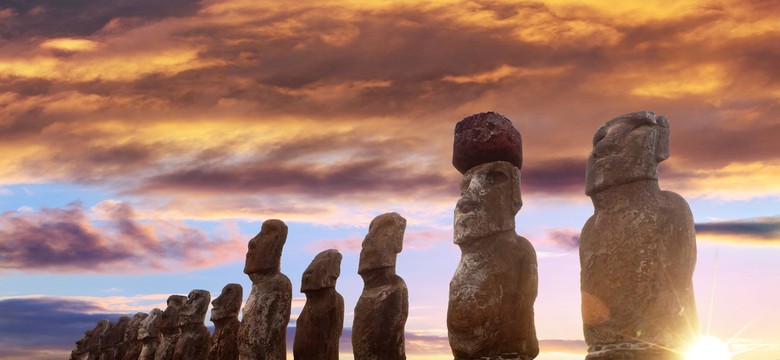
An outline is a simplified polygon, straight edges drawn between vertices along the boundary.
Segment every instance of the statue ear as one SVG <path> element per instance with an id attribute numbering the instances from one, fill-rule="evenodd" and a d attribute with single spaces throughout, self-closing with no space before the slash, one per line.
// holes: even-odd
<path id="1" fill-rule="evenodd" d="M 519 168 L 514 167 L 512 174 L 512 191 L 513 199 L 512 197 L 513 203 L 513 212 L 516 214 L 521 209 L 523 204 L 522 200 L 520 184 L 521 184 L 520 178 L 521 176 Z"/>
<path id="2" fill-rule="evenodd" d="M 670 135 L 668 119 L 664 116 L 658 116 L 656 119 L 657 124 L 656 128 L 655 145 L 655 158 L 659 163 L 669 158 L 670 154 L 669 145 L 669 133 Z"/>

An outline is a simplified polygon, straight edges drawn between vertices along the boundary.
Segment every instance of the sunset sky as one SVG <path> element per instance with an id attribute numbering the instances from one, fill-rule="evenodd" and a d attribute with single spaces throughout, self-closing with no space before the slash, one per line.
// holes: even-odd
<path id="1" fill-rule="evenodd" d="M 660 167 L 661 187 L 687 198 L 697 223 L 698 259 L 694 282 L 703 331 L 731 342 L 734 359 L 780 360 L 780 55 L 780 2 L 770 0 L 520 1 L 386 1 L 112 0 L 0 0 L 0 359 L 64 359 L 84 332 L 99 320 L 163 307 L 167 296 L 204 288 L 217 296 L 225 283 L 238 282 L 248 296 L 252 284 L 242 272 L 247 243 L 265 219 L 280 218 L 290 226 L 281 266 L 294 285 L 293 322 L 306 300 L 299 291 L 302 272 L 319 251 L 335 247 L 345 256 L 337 288 L 346 301 L 343 359 L 350 359 L 349 330 L 362 282 L 356 271 L 360 244 L 374 216 L 395 210 L 409 221 L 396 272 L 408 282 L 410 301 L 406 346 L 409 359 L 452 359 L 445 334 L 448 285 L 461 253 L 452 242 L 452 215 L 461 176 L 451 165 L 454 124 L 466 116 L 492 110 L 510 118 L 523 137 L 522 209 L 517 216 L 517 232 L 533 242 L 539 257 L 539 294 L 535 307 L 542 360 L 583 359 L 585 351 L 580 314 L 578 234 L 594 207 L 584 193 L 584 170 L 594 131 L 611 117 L 647 109 L 667 116 L 671 126 L 671 158 Z"/>

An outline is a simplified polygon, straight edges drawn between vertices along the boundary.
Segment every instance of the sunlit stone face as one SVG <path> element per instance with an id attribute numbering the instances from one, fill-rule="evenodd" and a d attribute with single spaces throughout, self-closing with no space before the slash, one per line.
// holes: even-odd
<path id="1" fill-rule="evenodd" d="M 403 237 L 406 225 L 406 220 L 397 213 L 388 213 L 377 216 L 373 219 L 369 227 L 369 232 L 366 236 L 362 244 L 358 269 L 358 273 L 362 274 L 369 270 L 374 269 L 390 267 L 395 267 L 397 254 L 402 251 L 403 241 Z"/>
<path id="2" fill-rule="evenodd" d="M 203 290 L 192 290 L 189 294 L 186 301 L 183 305 L 180 311 L 179 322 L 180 326 L 192 324 L 203 324 L 211 297 L 210 292 Z"/>
<path id="3" fill-rule="evenodd" d="M 586 194 L 590 196 L 613 186 L 619 185 L 641 180 L 657 179 L 657 164 L 669 157 L 669 127 L 667 119 L 663 116 L 656 116 L 653 112 L 644 111 L 625 115 L 611 120 L 597 130 L 593 140 L 593 149 L 589 156 L 586 171 Z"/>
<path id="4" fill-rule="evenodd" d="M 340 268 L 342 256 L 336 249 L 329 249 L 318 254 L 304 272 L 302 276 L 301 292 L 307 292 L 336 286 L 337 280 L 340 274 Z"/>
<path id="5" fill-rule="evenodd" d="M 507 162 L 500 161 L 480 165 L 471 169 L 465 174 L 461 183 L 461 196 L 456 205 L 454 219 L 454 236 L 456 244 L 460 244 L 470 239 L 479 238 L 515 228 L 515 215 L 522 205 L 519 187 L 519 170 L 513 165 Z"/>
<path id="6" fill-rule="evenodd" d="M 227 284 L 222 290 L 221 294 L 212 301 L 211 321 L 215 321 L 227 318 L 236 318 L 240 310 L 243 294 L 243 290 L 240 284 Z"/>
<path id="7" fill-rule="evenodd" d="M 264 222 L 261 229 L 260 233 L 249 241 L 244 271 L 245 274 L 253 274 L 264 270 L 279 269 L 282 251 L 287 235 L 287 226 L 280 220 L 271 219 Z"/>

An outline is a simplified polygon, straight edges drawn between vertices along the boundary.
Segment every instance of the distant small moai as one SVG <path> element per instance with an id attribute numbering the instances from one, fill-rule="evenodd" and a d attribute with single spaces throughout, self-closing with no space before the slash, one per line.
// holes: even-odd
<path id="1" fill-rule="evenodd" d="M 408 289 L 402 278 L 397 275 L 395 270 L 397 254 L 401 252 L 406 224 L 406 220 L 397 213 L 386 213 L 373 219 L 369 227 L 369 231 L 362 244 L 358 271 L 364 282 L 364 287 L 355 308 L 352 332 L 352 346 L 355 360 L 397 360 L 406 359 L 404 329 L 408 314 Z"/>
<path id="2" fill-rule="evenodd" d="M 342 333 L 344 314 L 344 299 L 335 289 L 336 283 L 340 273 L 342 256 L 335 248 L 318 253 L 302 275 L 301 292 L 305 293 L 307 300 L 296 322 L 296 331 L 293 350 L 295 360 L 339 360 L 339 339 Z"/>
<path id="3" fill-rule="evenodd" d="M 131 320 L 128 316 L 123 316 L 115 323 L 109 323 L 109 329 L 105 334 L 101 341 L 100 360 L 114 360 L 118 358 L 120 359 L 124 355 L 121 352 L 121 345 L 124 339 L 124 335 L 128 327 Z"/>
<path id="4" fill-rule="evenodd" d="M 686 201 L 675 193 L 660 190 L 658 183 L 658 164 L 669 157 L 669 124 L 666 118 L 647 111 L 622 115 L 609 121 L 598 129 L 593 140 L 593 149 L 587 162 L 586 179 L 586 194 L 592 198 L 594 213 L 583 227 L 580 240 L 582 310 L 584 334 L 588 349 L 587 360 L 651 360 L 680 359 L 684 348 L 700 332 L 691 279 L 697 258 L 693 217 Z"/>
<path id="5" fill-rule="evenodd" d="M 101 347 L 101 343 L 110 329 L 110 324 L 109 320 L 103 319 L 98 321 L 94 329 L 91 330 L 85 340 L 84 345 L 86 352 L 82 355 L 82 359 L 87 360 L 98 360 L 100 357 Z"/>
<path id="6" fill-rule="evenodd" d="M 133 317 L 129 324 L 124 336 L 121 352 L 123 356 L 116 359 L 121 360 L 138 360 L 142 350 L 143 344 L 138 337 L 138 333 L 143 321 L 149 315 L 142 312 L 138 312 Z"/>
<path id="7" fill-rule="evenodd" d="M 264 222 L 258 235 L 249 241 L 244 271 L 250 278 L 253 284 L 252 289 L 243 311 L 243 316 L 239 332 L 239 352 L 241 360 L 286 360 L 286 329 L 290 319 L 292 295 L 292 286 L 289 278 L 280 272 L 280 264 L 282 252 L 287 236 L 288 228 L 281 220 L 272 219 Z"/>
<path id="8" fill-rule="evenodd" d="M 208 291 L 196 289 L 190 292 L 185 303 L 180 311 L 178 324 L 180 330 L 180 334 L 176 343 L 173 360 L 206 360 L 210 349 L 210 339 L 211 335 L 204 323 L 206 313 L 212 297 Z"/>
<path id="9" fill-rule="evenodd" d="M 208 360 L 239 360 L 238 343 L 238 336 L 240 324 L 238 317 L 243 297 L 243 289 L 240 284 L 231 283 L 226 285 L 218 297 L 212 301 L 211 320 L 215 326 L 215 330 L 211 337 L 210 350 Z"/>
<path id="10" fill-rule="evenodd" d="M 527 360 L 534 359 L 539 353 L 534 320 L 534 303 L 537 296 L 538 282 L 536 253 L 530 241 L 515 233 L 515 216 L 522 206 L 520 187 L 520 169 L 522 165 L 522 144 L 520 134 L 508 119 L 493 111 L 469 116 L 456 124 L 453 157 L 453 166 L 464 175 L 460 185 L 461 196 L 456 205 L 454 215 L 454 243 L 460 247 L 462 256 L 450 285 L 447 319 L 449 343 L 456 360 L 479 359 L 508 359 Z"/>
<path id="11" fill-rule="evenodd" d="M 138 339 L 142 342 L 142 348 L 138 360 L 154 360 L 158 348 L 162 340 L 162 334 L 160 329 L 162 321 L 162 315 L 163 311 L 155 307 L 142 322 L 137 335 Z"/>
<path id="12" fill-rule="evenodd" d="M 179 321 L 179 314 L 187 299 L 187 296 L 177 295 L 171 295 L 167 300 L 167 306 L 160 317 L 160 330 L 162 334 L 162 339 L 158 348 L 155 354 L 155 360 L 172 360 L 175 350 L 175 346 L 180 334 Z"/>
<path id="13" fill-rule="evenodd" d="M 109 323 L 108 320 L 100 320 L 93 329 L 85 331 L 83 337 L 76 341 L 76 346 L 71 353 L 70 360 L 85 360 L 98 359 L 99 355 L 98 351 L 100 346 L 99 335 L 107 329 Z"/>

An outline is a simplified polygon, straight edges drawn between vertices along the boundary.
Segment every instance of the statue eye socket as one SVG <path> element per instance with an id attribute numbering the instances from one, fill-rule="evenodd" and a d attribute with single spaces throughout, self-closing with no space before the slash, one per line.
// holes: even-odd
<path id="1" fill-rule="evenodd" d="M 487 174 L 486 179 L 489 184 L 498 184 L 506 182 L 509 180 L 507 175 L 505 173 L 496 171 L 492 171 Z"/>

